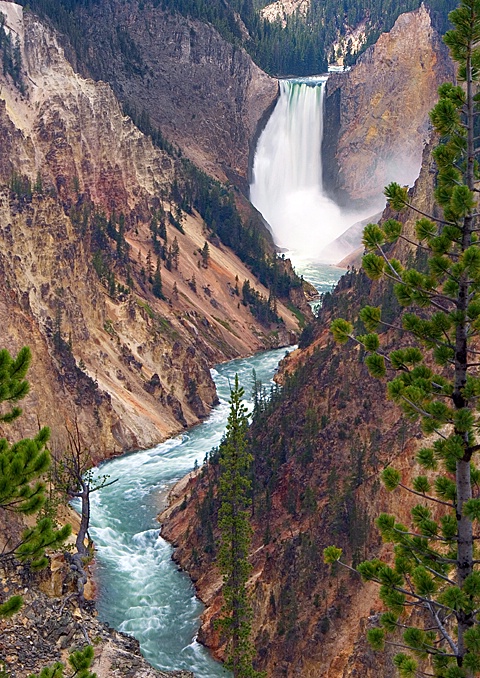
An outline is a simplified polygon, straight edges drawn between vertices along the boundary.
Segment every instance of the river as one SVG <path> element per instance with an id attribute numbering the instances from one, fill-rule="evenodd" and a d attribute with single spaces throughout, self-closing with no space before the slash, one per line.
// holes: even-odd
<path id="1" fill-rule="evenodd" d="M 179 571 L 171 559 L 172 549 L 160 536 L 156 517 L 163 506 L 168 488 L 204 460 L 205 455 L 220 442 L 226 425 L 230 387 L 237 372 L 245 392 L 246 404 L 251 408 L 252 372 L 265 386 L 271 381 L 285 348 L 219 365 L 213 372 L 220 402 L 205 422 L 189 431 L 149 450 L 132 453 L 105 463 L 96 472 L 100 475 L 106 474 L 118 482 L 92 495 L 92 506 L 90 532 L 96 547 L 98 597 L 97 606 L 100 618 L 116 628 L 134 636 L 139 640 L 143 655 L 153 666 L 163 669 L 186 669 L 194 672 L 196 678 L 212 678 L 229 675 L 195 639 L 202 607 L 187 576 Z M 269 208 L 277 203 L 277 192 L 288 194 L 287 186 L 277 185 L 284 173 L 282 168 L 306 162 L 303 155 L 311 150 L 311 131 L 321 125 L 324 78 L 320 78 L 318 91 L 301 83 L 282 84 L 282 92 L 290 103 L 277 109 L 288 117 L 287 124 L 272 116 L 274 125 L 269 124 L 259 142 L 259 152 L 255 167 L 256 187 L 252 185 L 252 199 L 269 220 L 279 241 L 290 249 L 297 272 L 313 283 L 319 292 L 329 291 L 343 273 L 340 269 L 306 260 L 296 255 L 305 251 L 318 260 L 318 253 L 323 245 L 345 227 L 338 215 L 338 209 L 322 194 L 320 153 L 321 127 L 316 136 L 313 189 L 310 167 L 305 171 L 292 169 L 287 182 L 295 182 L 295 191 L 303 196 L 307 186 L 316 199 L 307 207 L 311 220 L 306 222 L 301 214 L 299 223 L 288 221 L 284 231 Z M 296 109 L 306 121 L 306 135 L 292 121 L 291 115 Z M 281 163 L 276 181 L 266 181 L 276 163 Z M 260 153 L 265 136 L 273 138 Z M 286 143 L 286 138 L 294 131 L 293 145 Z M 291 241 L 286 235 L 291 233 L 298 234 Z M 314 248 L 311 235 L 317 232 Z M 275 150 L 275 143 L 280 144 L 281 150 Z M 290 148 L 289 155 L 285 156 L 285 148 Z"/>
<path id="2" fill-rule="evenodd" d="M 96 471 L 97 475 L 107 475 L 118 481 L 92 495 L 90 534 L 96 546 L 96 580 L 99 592 L 97 606 L 100 618 L 116 628 L 137 638 L 144 656 L 155 667 L 165 669 L 189 669 L 198 678 L 212 678 L 231 675 L 194 639 L 203 607 L 194 594 L 193 587 L 187 575 L 179 571 L 171 559 L 172 548 L 160 535 L 156 518 L 163 505 L 169 487 L 203 461 L 206 454 L 219 443 L 224 432 L 229 409 L 228 402 L 230 388 L 236 372 L 245 391 L 245 403 L 250 409 L 254 369 L 257 377 L 265 386 L 271 382 L 279 361 L 285 355 L 286 349 L 278 349 L 219 365 L 212 371 L 220 402 L 202 424 L 149 450 L 134 452 L 106 462 Z M 321 265 L 316 272 L 320 290 L 330 288 L 342 271 Z"/>
<path id="3" fill-rule="evenodd" d="M 142 653 L 154 667 L 166 669 L 187 669 L 193 671 L 197 678 L 212 678 L 229 675 L 195 639 L 202 607 L 196 598 L 188 576 L 180 572 L 171 559 L 172 547 L 159 536 L 159 526 L 156 519 L 169 487 L 193 468 L 196 461 L 201 465 L 207 452 L 219 443 L 223 434 L 229 409 L 228 402 L 230 387 L 237 372 L 246 393 L 246 404 L 251 408 L 252 373 L 265 385 L 271 381 L 279 361 L 285 354 L 284 348 L 219 365 L 213 372 L 220 402 L 206 421 L 187 432 L 149 450 L 131 453 L 104 463 L 96 472 L 100 475 L 107 474 L 118 482 L 92 495 L 92 512 L 90 532 L 96 547 L 96 577 L 99 593 L 97 606 L 100 618 L 119 630 L 135 636 L 140 642 Z"/>

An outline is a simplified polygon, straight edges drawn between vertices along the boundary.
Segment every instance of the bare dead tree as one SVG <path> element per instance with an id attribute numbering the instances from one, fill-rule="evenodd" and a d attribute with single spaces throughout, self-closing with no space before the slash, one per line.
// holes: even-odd
<path id="1" fill-rule="evenodd" d="M 90 498 L 92 493 L 114 484 L 118 479 L 110 480 L 109 475 L 96 476 L 94 472 L 91 451 L 84 443 L 79 428 L 76 416 L 72 428 L 66 425 L 66 430 L 68 442 L 66 450 L 61 454 L 53 454 L 54 462 L 53 480 L 57 488 L 70 499 L 80 499 L 80 526 L 75 541 L 76 553 L 69 557 L 72 570 L 77 578 L 77 592 L 80 605 L 84 605 L 84 588 L 87 581 L 87 575 L 85 569 L 85 562 L 89 559 L 91 541 L 88 532 L 90 520 Z"/>

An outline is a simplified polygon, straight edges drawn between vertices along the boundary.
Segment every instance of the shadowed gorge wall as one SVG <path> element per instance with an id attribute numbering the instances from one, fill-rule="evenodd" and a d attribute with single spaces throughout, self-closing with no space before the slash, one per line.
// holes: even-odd
<path id="1" fill-rule="evenodd" d="M 126 4 L 117 0 L 104 0 L 85 9 L 76 7 L 73 20 L 77 50 L 77 66 L 85 74 L 110 83 L 117 97 L 140 122 L 158 128 L 170 143 L 177 144 L 185 155 L 209 173 L 222 180 L 228 179 L 246 189 L 249 151 L 263 113 L 277 97 L 278 83 L 259 69 L 244 50 L 225 41 L 212 26 L 147 3 L 131 2 Z"/>

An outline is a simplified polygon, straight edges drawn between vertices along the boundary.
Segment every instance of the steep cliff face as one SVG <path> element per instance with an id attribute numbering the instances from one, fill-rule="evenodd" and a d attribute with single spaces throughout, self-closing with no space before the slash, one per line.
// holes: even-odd
<path id="1" fill-rule="evenodd" d="M 279 20 L 284 24 L 286 23 L 286 18 L 298 11 L 303 17 L 307 14 L 310 4 L 310 0 L 280 0 L 267 4 L 261 11 L 261 15 L 266 19 L 271 22 Z"/>
<path id="2" fill-rule="evenodd" d="M 358 347 L 336 347 L 327 328 L 332 317 L 355 318 L 361 305 L 383 303 L 383 313 L 392 319 L 400 312 L 391 288 L 383 283 L 372 284 L 362 272 L 345 275 L 335 293 L 326 299 L 315 337 L 307 348 L 293 352 L 284 360 L 281 375 L 282 391 L 261 407 L 251 432 L 254 460 L 253 543 L 251 548 L 254 639 L 258 652 L 258 666 L 274 677 L 389 678 L 393 671 L 389 652 L 374 654 L 365 642 L 365 631 L 376 619 L 378 588 L 360 583 L 358 576 L 340 571 L 332 572 L 322 563 L 322 548 L 333 543 L 340 545 L 354 564 L 367 558 L 385 555 L 374 521 L 381 512 L 393 512 L 406 521 L 410 501 L 404 494 L 386 493 L 379 481 L 379 472 L 391 462 L 400 470 L 404 483 L 419 471 L 414 459 L 421 436 L 416 426 L 403 420 L 398 409 L 385 399 L 385 385 L 369 377 Z M 202 639 L 221 656 L 223 648 L 212 624 L 221 607 L 221 578 L 203 551 L 211 526 L 215 531 L 217 505 L 212 500 L 211 486 L 217 469 L 213 466 L 203 477 L 188 480 L 187 486 L 179 489 L 169 510 L 163 517 L 163 532 L 177 547 L 175 557 L 192 575 L 198 590 L 208 607 L 203 620 Z M 433 208 L 433 163 L 427 158 L 415 187 L 414 202 L 421 210 Z M 416 216 L 412 212 L 406 216 L 406 231 L 412 236 Z M 399 246 L 395 254 L 403 260 L 409 255 L 409 244 Z M 387 350 L 400 339 L 389 332 L 384 337 Z"/>
<path id="3" fill-rule="evenodd" d="M 433 27 L 427 10 L 423 4 L 418 10 L 400 16 L 389 33 L 382 34 L 376 44 L 368 49 L 349 72 L 331 75 L 327 84 L 326 105 L 326 128 L 323 147 L 324 183 L 327 190 L 340 204 L 350 205 L 354 203 L 377 204 L 384 187 L 392 180 L 411 185 L 417 176 L 420 167 L 422 150 L 428 136 L 429 123 L 428 114 L 436 100 L 438 85 L 453 77 L 452 64 L 445 46 Z"/>
<path id="4" fill-rule="evenodd" d="M 237 294 L 246 278 L 267 299 L 267 291 L 231 251 L 212 237 L 206 262 L 199 253 L 210 235 L 197 213 L 183 214 L 170 193 L 181 170 L 180 159 L 158 149 L 124 116 L 109 85 L 88 80 L 76 74 L 64 56 L 57 35 L 17 5 L 1 1 L 0 10 L 7 15 L 8 27 L 20 38 L 25 92 L 23 96 L 8 76 L 1 76 L 0 127 L 3 141 L 0 154 L 0 261 L 3 271 L 2 313 L 5 327 L 12 327 L 6 346 L 14 351 L 27 342 L 34 348 L 34 363 L 30 376 L 33 401 L 40 400 L 38 415 L 58 431 L 78 417 L 89 443 L 95 442 L 96 458 L 114 451 L 149 445 L 205 416 L 216 397 L 209 367 L 216 362 L 289 340 L 297 322 L 286 308 L 278 306 L 285 323 L 279 327 L 259 325 Z M 152 219 L 166 222 L 163 242 L 156 242 L 161 289 L 152 293 L 157 257 L 152 239 Z M 166 254 L 175 242 L 177 253 L 167 267 Z M 30 424 L 35 427 L 36 409 Z"/>
<path id="5" fill-rule="evenodd" d="M 22 59 L 15 83 L 9 72 L 0 74 L 0 324 L 3 330 L 1 346 L 15 353 L 27 343 L 34 357 L 28 375 L 31 391 L 22 404 L 25 412 L 12 426 L 0 425 L 0 436 L 13 441 L 38 432 L 39 423 L 52 429 L 51 449 L 60 456 L 68 442 L 67 429 L 78 432 L 94 463 L 127 449 L 149 446 L 205 417 L 217 398 L 209 367 L 217 362 L 294 340 L 297 321 L 287 308 L 277 301 L 278 320 L 261 323 L 242 302 L 241 287 L 247 279 L 268 305 L 268 291 L 201 218 L 182 194 L 187 179 L 184 160 L 175 153 L 160 150 L 124 115 L 110 85 L 80 77 L 65 58 L 58 35 L 16 4 L 0 1 L 0 12 L 6 15 L 6 28 Z M 23 564 L 16 573 L 1 572 L 2 599 L 18 590 L 26 594 L 24 611 L 12 620 L 0 620 L 0 653 L 12 675 L 27 676 L 55 660 L 68 658 L 68 649 L 87 640 L 95 645 L 95 670 L 99 676 L 167 676 L 148 667 L 139 656 L 136 643 L 111 633 L 76 605 L 76 584 L 67 565 L 54 560 L 41 581 L 42 590 L 48 589 L 54 599 L 46 599 Z M 0 512 L 0 550 L 22 531 L 21 521 Z M 271 257 L 268 241 L 239 200 L 249 232 Z M 239 215 L 235 225 L 241 235 L 245 233 Z M 188 678 L 189 672 L 177 672 L 178 678 Z M 232 197 L 229 214 L 235 213 Z"/>
<path id="6" fill-rule="evenodd" d="M 124 3 L 118 0 L 103 0 L 85 10 L 77 9 L 76 17 L 82 36 L 79 49 L 81 56 L 77 64 L 84 72 L 110 83 L 117 97 L 138 114 L 148 115 L 151 124 L 160 130 L 167 139 L 180 147 L 187 157 L 211 174 L 222 180 L 229 179 L 244 187 L 248 169 L 248 158 L 258 125 L 264 112 L 275 100 L 278 94 L 278 84 L 255 65 L 245 51 L 226 42 L 212 26 L 161 9 L 148 3 L 134 2 Z"/>

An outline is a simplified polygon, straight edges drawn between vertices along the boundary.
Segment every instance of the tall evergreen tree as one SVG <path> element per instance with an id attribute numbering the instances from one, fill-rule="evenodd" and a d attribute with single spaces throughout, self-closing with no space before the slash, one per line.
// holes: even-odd
<path id="1" fill-rule="evenodd" d="M 154 296 L 160 299 L 164 299 L 162 282 L 160 266 L 161 266 L 159 257 L 157 257 L 157 261 L 155 273 L 153 277 L 152 290 Z"/>
<path id="2" fill-rule="evenodd" d="M 377 522 L 384 540 L 394 544 L 394 566 L 376 559 L 361 564 L 358 569 L 364 579 L 380 583 L 380 597 L 388 610 L 381 618 L 381 626 L 368 632 L 373 646 L 382 649 L 390 632 L 403 630 L 403 647 L 411 651 L 397 654 L 394 661 L 402 677 L 432 674 L 425 663 L 429 656 L 434 675 L 444 678 L 470 678 L 480 673 L 480 562 L 475 555 L 476 525 L 480 519 L 480 471 L 474 463 L 478 450 L 480 379 L 478 375 L 478 339 L 480 328 L 480 267 L 477 148 L 474 129 L 480 96 L 474 92 L 480 71 L 480 0 L 462 0 L 460 7 L 448 15 L 454 27 L 444 38 L 458 64 L 458 77 L 464 87 L 447 83 L 439 89 L 440 98 L 430 117 L 441 139 L 433 154 L 438 167 L 438 181 L 435 196 L 444 213 L 441 219 L 421 213 L 416 225 L 417 248 L 428 256 L 425 270 L 406 269 L 396 260 L 388 257 L 388 244 L 402 238 L 414 244 L 402 231 L 402 224 L 391 218 L 380 226 L 369 224 L 364 233 L 365 255 L 362 266 L 373 280 L 385 276 L 394 281 L 397 298 L 403 306 L 415 309 L 403 314 L 401 329 L 414 339 L 411 346 L 388 352 L 382 350 L 376 329 L 381 323 L 381 308 L 365 307 L 360 315 L 369 333 L 355 337 L 351 323 L 336 319 L 331 329 L 340 343 L 352 338 L 362 344 L 370 354 L 365 360 L 371 374 L 376 377 L 392 376 L 387 393 L 410 418 L 420 418 L 425 434 L 436 434 L 436 440 L 418 451 L 417 460 L 424 470 L 408 488 L 401 482 L 401 474 L 390 466 L 382 473 L 386 489 L 404 488 L 421 500 L 411 511 L 412 526 L 404 526 L 393 515 L 381 514 Z M 413 209 L 406 189 L 392 183 L 385 192 L 393 210 Z M 327 563 L 341 559 L 341 550 L 330 546 L 324 553 Z M 413 619 L 406 612 L 417 609 L 423 614 Z"/>
<path id="3" fill-rule="evenodd" d="M 242 402 L 244 391 L 239 385 L 237 374 L 230 398 L 230 409 L 225 438 L 220 448 L 219 511 L 219 526 L 221 533 L 221 541 L 217 559 L 217 564 L 224 577 L 223 592 L 224 600 L 223 617 L 218 625 L 228 638 L 226 665 L 233 673 L 234 678 L 255 678 L 262 675 L 253 669 L 252 662 L 255 651 L 250 639 L 252 610 L 247 587 L 247 583 L 251 570 L 248 555 L 251 537 L 251 528 L 249 520 L 249 508 L 250 502 L 248 494 L 251 487 L 250 470 L 253 458 L 247 449 L 246 435 L 248 427 L 246 409 Z"/>

